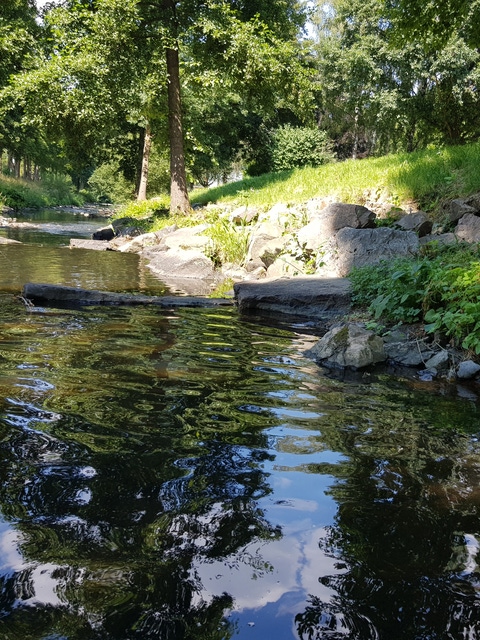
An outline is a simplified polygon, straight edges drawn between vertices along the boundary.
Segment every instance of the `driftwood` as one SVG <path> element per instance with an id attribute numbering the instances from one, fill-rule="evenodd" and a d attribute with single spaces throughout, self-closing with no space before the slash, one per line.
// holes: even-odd
<path id="1" fill-rule="evenodd" d="M 152 305 L 164 308 L 191 307 L 204 307 L 208 308 L 233 305 L 233 300 L 188 296 L 151 296 L 106 292 L 59 285 L 28 283 L 23 286 L 22 297 L 38 305 L 44 306 L 69 307 L 105 305 L 118 306 Z"/>

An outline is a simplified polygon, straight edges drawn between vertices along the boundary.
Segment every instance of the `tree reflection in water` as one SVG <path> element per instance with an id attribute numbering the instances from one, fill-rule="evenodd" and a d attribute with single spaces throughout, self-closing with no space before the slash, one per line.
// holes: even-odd
<path id="1" fill-rule="evenodd" d="M 307 608 L 296 616 L 297 631 L 302 639 L 315 640 L 354 638 L 358 640 L 384 639 L 395 640 L 441 640 L 467 638 L 474 640 L 480 637 L 480 569 L 476 562 L 480 536 L 480 492 L 477 488 L 480 480 L 480 450 L 475 440 L 461 434 L 424 428 L 415 435 L 402 425 L 402 445 L 392 457 L 399 431 L 390 432 L 390 440 L 385 439 L 383 448 L 378 439 L 374 446 L 369 438 L 351 439 L 349 447 L 351 455 L 348 476 L 334 485 L 331 491 L 338 504 L 336 521 L 320 544 L 323 550 L 336 561 L 341 574 L 320 576 L 319 580 L 336 594 L 329 602 L 311 595 Z"/>
<path id="2" fill-rule="evenodd" d="M 234 637 L 316 640 L 340 639 L 421 640 L 480 638 L 477 553 L 480 536 L 479 499 L 480 460 L 476 404 L 424 393 L 381 376 L 337 381 L 301 356 L 301 336 L 296 343 L 289 330 L 245 324 L 230 311 L 182 311 L 172 315 L 155 310 L 97 310 L 30 315 L 4 307 L 0 339 L 0 640 L 218 640 Z"/>

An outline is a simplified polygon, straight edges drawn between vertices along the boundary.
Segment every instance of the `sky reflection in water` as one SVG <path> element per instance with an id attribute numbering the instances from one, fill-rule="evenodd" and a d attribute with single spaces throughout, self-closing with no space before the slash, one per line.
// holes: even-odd
<path id="1" fill-rule="evenodd" d="M 357 639 L 414 640 L 480 638 L 480 574 L 477 562 L 480 536 L 480 426 L 475 386 L 461 399 L 453 386 L 392 379 L 382 374 L 338 380 L 301 356 L 312 339 L 301 333 L 242 321 L 234 311 L 183 310 L 173 313 L 150 309 L 99 309 L 28 314 L 11 296 L 2 295 L 0 303 L 0 636 L 9 640 L 84 640 L 260 638 L 319 640 Z"/>

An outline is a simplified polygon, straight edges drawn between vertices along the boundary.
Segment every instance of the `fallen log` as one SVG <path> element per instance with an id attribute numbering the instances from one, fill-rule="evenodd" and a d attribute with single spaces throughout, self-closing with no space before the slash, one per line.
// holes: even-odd
<path id="1" fill-rule="evenodd" d="M 99 291 L 66 286 L 40 283 L 26 283 L 23 288 L 22 296 L 36 305 L 46 306 L 50 305 L 60 307 L 97 306 L 97 305 L 124 306 L 152 305 L 164 308 L 193 307 L 211 308 L 223 306 L 232 306 L 234 301 L 227 299 L 219 299 L 189 296 L 150 296 Z"/>

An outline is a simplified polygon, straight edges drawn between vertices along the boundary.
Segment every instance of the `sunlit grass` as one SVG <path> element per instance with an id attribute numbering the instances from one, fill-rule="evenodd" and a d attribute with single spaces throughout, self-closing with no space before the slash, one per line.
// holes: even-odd
<path id="1" fill-rule="evenodd" d="M 480 143 L 457 147 L 434 148 L 409 154 L 398 154 L 381 157 L 332 163 L 316 168 L 306 168 L 255 177 L 209 189 L 195 189 L 190 196 L 193 204 L 224 203 L 262 207 L 269 207 L 278 202 L 295 204 L 314 198 L 330 196 L 340 201 L 362 204 L 376 193 L 381 193 L 395 205 L 400 206 L 415 202 L 423 208 L 432 208 L 443 198 L 467 195 L 480 189 Z"/>

